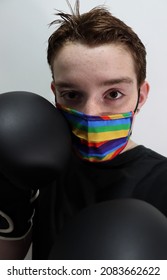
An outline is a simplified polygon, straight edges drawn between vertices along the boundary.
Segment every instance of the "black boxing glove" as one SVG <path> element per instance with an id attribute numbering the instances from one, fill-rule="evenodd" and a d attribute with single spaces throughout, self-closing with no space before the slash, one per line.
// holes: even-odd
<path id="1" fill-rule="evenodd" d="M 55 242 L 50 254 L 49 259 L 60 260 L 167 260 L 167 219 L 158 209 L 146 202 L 136 199 L 126 198 L 128 199 L 119 199 L 98 203 L 90 206 L 84 209 L 65 226 L 59 237 Z"/>
<path id="2" fill-rule="evenodd" d="M 37 196 L 39 188 L 49 186 L 59 175 L 62 172 L 70 158 L 71 146 L 71 138 L 68 126 L 62 114 L 48 101 L 44 98 L 36 94 L 28 92 L 21 92 L 11 92 L 0 94 L 0 218 L 0 234 L 1 238 L 20 238 L 25 235 L 27 231 L 31 228 L 33 215 L 34 211 L 33 202 Z"/>
<path id="3" fill-rule="evenodd" d="M 71 137 L 68 125 L 63 116 L 51 103 L 44 98 L 36 94 L 28 92 L 10 92 L 8 93 L 0 94 L 0 171 L 13 183 L 21 188 L 27 189 L 38 188 L 45 186 L 54 180 L 63 169 L 70 158 L 71 146 Z"/>

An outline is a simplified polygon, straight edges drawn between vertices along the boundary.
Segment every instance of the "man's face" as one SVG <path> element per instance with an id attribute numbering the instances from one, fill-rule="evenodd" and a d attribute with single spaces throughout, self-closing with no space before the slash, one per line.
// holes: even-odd
<path id="1" fill-rule="evenodd" d="M 134 64 L 131 54 L 126 49 L 119 45 L 108 44 L 95 47 L 91 47 L 78 43 L 68 43 L 62 48 L 56 56 L 53 66 L 53 72 L 54 80 L 52 84 L 52 89 L 54 90 L 56 101 L 62 105 L 72 108 L 89 115 L 103 115 L 127 112 L 130 111 L 134 111 L 137 103 L 138 96 L 137 79 L 135 71 Z M 139 109 L 144 103 L 148 93 L 148 86 L 145 82 L 140 89 Z"/>

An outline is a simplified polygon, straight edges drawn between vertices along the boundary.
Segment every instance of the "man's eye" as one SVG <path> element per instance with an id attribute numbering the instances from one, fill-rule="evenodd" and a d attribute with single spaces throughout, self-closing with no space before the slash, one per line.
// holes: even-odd
<path id="1" fill-rule="evenodd" d="M 121 93 L 118 91 L 112 91 L 108 93 L 107 92 L 106 97 L 109 99 L 120 99 L 118 98 L 122 97 L 122 93 Z"/>
<path id="2" fill-rule="evenodd" d="M 74 100 L 78 98 L 79 98 L 79 94 L 76 92 L 72 91 L 70 92 L 66 92 L 60 95 L 65 99 L 68 100 Z"/>

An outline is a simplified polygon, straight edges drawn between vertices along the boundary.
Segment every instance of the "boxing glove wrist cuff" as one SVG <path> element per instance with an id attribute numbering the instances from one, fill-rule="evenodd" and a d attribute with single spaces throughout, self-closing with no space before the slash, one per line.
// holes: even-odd
<path id="1" fill-rule="evenodd" d="M 38 190 L 34 191 L 30 190 L 25 191 L 14 186 L 3 177 L 1 175 L 0 180 L 1 185 L 0 192 L 0 239 L 5 239 L 12 240 L 21 239 L 28 233 L 32 226 L 34 213 L 35 213 L 35 200 L 37 199 L 39 192 Z"/>
<path id="2" fill-rule="evenodd" d="M 15 229 L 15 226 L 13 220 L 7 215 L 1 211 L 0 212 L 0 224 L 1 222 L 1 220 L 4 219 L 3 223 L 8 226 L 3 227 L 2 224 L 1 224 L 2 228 L 0 228 L 0 240 L 19 240 L 24 238 L 30 231 L 32 227 L 33 223 L 33 219 L 34 213 L 30 220 L 26 223 L 24 230 L 25 233 L 21 232 L 19 228 Z M 35 209 L 34 212 L 35 214 Z"/>

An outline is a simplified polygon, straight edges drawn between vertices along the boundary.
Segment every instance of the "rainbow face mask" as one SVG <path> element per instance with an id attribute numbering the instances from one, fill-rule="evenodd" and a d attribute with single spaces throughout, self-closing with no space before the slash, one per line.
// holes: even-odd
<path id="1" fill-rule="evenodd" d="M 64 107 L 57 103 L 57 108 L 61 110 L 69 124 L 72 132 L 72 141 L 74 150 L 79 157 L 84 160 L 91 162 L 103 162 L 111 160 L 119 154 L 126 146 L 128 142 L 129 138 L 131 134 L 132 124 L 134 113 L 132 112 L 111 115 L 101 116 L 95 116 L 89 115 L 79 112 L 76 110 Z"/>

